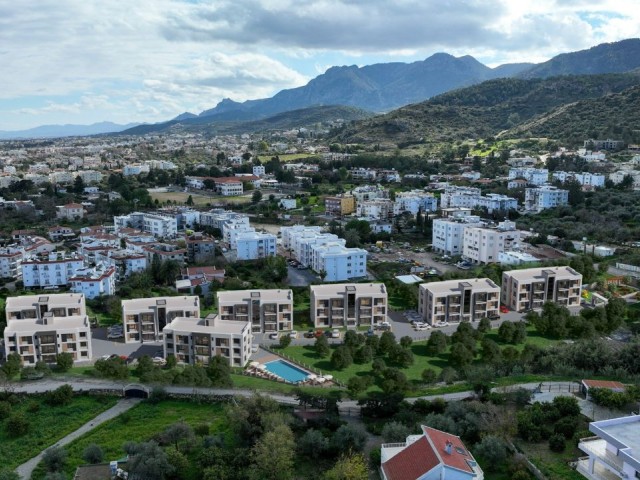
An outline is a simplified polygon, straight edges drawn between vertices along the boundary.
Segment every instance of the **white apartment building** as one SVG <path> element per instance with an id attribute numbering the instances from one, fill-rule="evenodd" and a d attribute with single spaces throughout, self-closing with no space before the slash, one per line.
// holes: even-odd
<path id="1" fill-rule="evenodd" d="M 237 260 L 252 260 L 276 255 L 276 236 L 272 234 L 252 231 L 253 232 L 243 232 L 236 236 L 235 241 L 235 246 L 237 254 Z"/>
<path id="2" fill-rule="evenodd" d="M 508 179 L 511 180 L 517 179 L 519 178 L 524 179 L 530 184 L 539 186 L 548 183 L 549 179 L 549 173 L 548 169 L 542 169 L 522 167 L 514 167 L 509 169 Z"/>
<path id="3" fill-rule="evenodd" d="M 294 239 L 298 237 L 303 234 L 308 234 L 312 232 L 318 235 L 322 233 L 322 228 L 319 226 L 315 226 L 295 225 L 288 227 L 281 227 L 280 231 L 281 235 L 282 246 L 286 250 L 293 248 Z"/>
<path id="4" fill-rule="evenodd" d="M 381 185 L 363 185 L 355 188 L 351 191 L 351 195 L 356 199 L 356 202 L 361 202 L 371 200 L 388 198 L 389 194 L 388 190 L 384 189 Z"/>
<path id="5" fill-rule="evenodd" d="M 249 217 L 245 215 L 221 209 L 214 209 L 207 212 L 200 212 L 200 222 L 201 226 L 212 227 L 210 228 L 219 229 L 221 233 L 224 233 L 225 224 L 231 224 L 244 223 L 249 226 Z"/>
<path id="6" fill-rule="evenodd" d="M 80 270 L 84 267 L 84 262 L 83 257 L 75 255 L 66 256 L 62 253 L 52 252 L 44 259 L 31 258 L 23 260 L 21 266 L 24 285 L 27 288 L 61 287 L 66 286 L 70 283 L 70 279 Z"/>
<path id="7" fill-rule="evenodd" d="M 132 164 L 130 165 L 126 165 L 122 170 L 123 176 L 130 176 L 139 175 L 143 173 L 150 173 L 150 166 L 147 164 Z"/>
<path id="8" fill-rule="evenodd" d="M 71 221 L 83 218 L 85 213 L 83 205 L 75 203 L 70 203 L 65 205 L 60 206 L 56 206 L 56 218 L 61 219 L 65 219 Z"/>
<path id="9" fill-rule="evenodd" d="M 143 253 L 139 253 L 129 250 L 123 250 L 119 249 L 102 252 L 96 254 L 96 262 L 104 263 L 106 265 L 114 266 L 116 270 L 116 280 L 121 280 L 126 278 L 133 273 L 144 271 L 147 267 L 147 256 Z"/>
<path id="10" fill-rule="evenodd" d="M 196 364 L 207 365 L 212 357 L 219 356 L 225 358 L 231 367 L 244 367 L 251 356 L 252 336 L 249 321 L 244 322 L 223 320 L 217 315 L 211 314 L 204 319 L 179 317 L 174 319 L 163 328 L 164 353 L 165 358 L 172 354 L 180 364 Z"/>
<path id="11" fill-rule="evenodd" d="M 469 226 L 463 229 L 463 245 L 462 254 L 465 259 L 477 264 L 497 263 L 499 260 L 499 254 L 506 250 L 510 250 L 520 242 L 520 232 L 516 229 L 515 222 L 507 221 L 499 223 L 497 227 L 475 227 Z"/>
<path id="12" fill-rule="evenodd" d="M 367 274 L 367 251 L 359 248 L 346 248 L 342 242 L 332 242 L 320 245 L 316 244 L 311 246 L 312 256 L 311 268 L 316 272 L 325 274 L 323 281 L 328 282 L 342 281 L 356 278 L 365 277 Z"/>
<path id="13" fill-rule="evenodd" d="M 488 195 L 477 197 L 475 204 L 475 208 L 486 208 L 489 213 L 498 210 L 508 211 L 509 210 L 516 210 L 518 207 L 517 199 L 505 195 L 495 194 L 486 194 Z"/>
<path id="14" fill-rule="evenodd" d="M 464 236 L 464 230 L 468 227 L 479 227 L 484 225 L 479 216 L 471 215 L 467 215 L 433 220 L 432 233 L 432 247 L 435 252 L 452 256 L 463 254 Z"/>
<path id="15" fill-rule="evenodd" d="M 156 342 L 162 340 L 162 334 L 164 327 L 177 317 L 200 318 L 199 296 L 177 296 L 175 297 L 163 297 L 141 298 L 129 300 L 122 300 L 122 316 L 124 329 L 125 343 L 133 343 Z"/>
<path id="16" fill-rule="evenodd" d="M 568 204 L 568 191 L 560 189 L 556 187 L 548 185 L 535 188 L 529 188 L 525 189 L 525 210 L 539 212 L 545 209 L 552 208 Z"/>
<path id="17" fill-rule="evenodd" d="M 310 286 L 310 304 L 311 320 L 316 328 L 331 327 L 345 327 L 374 326 L 387 320 L 387 291 L 384 283 L 338 284 L 314 285 Z"/>
<path id="18" fill-rule="evenodd" d="M 313 256 L 313 248 L 318 246 L 325 245 L 330 243 L 334 244 L 338 244 L 344 247 L 346 243 L 346 241 L 334 234 L 326 233 L 316 234 L 313 232 L 306 232 L 295 238 L 294 237 L 292 246 L 288 250 L 301 264 L 313 268 L 314 257 Z"/>
<path id="19" fill-rule="evenodd" d="M 217 291 L 217 298 L 218 311 L 221 319 L 226 321 L 249 322 L 252 333 L 270 333 L 293 329 L 293 292 L 288 289 L 265 289 L 257 290 Z"/>
<path id="20" fill-rule="evenodd" d="M 393 218 L 394 214 L 394 202 L 387 199 L 376 199 L 372 200 L 368 200 L 357 203 L 357 216 L 362 217 L 379 220 L 388 220 Z"/>
<path id="21" fill-rule="evenodd" d="M 134 228 L 153 235 L 157 238 L 171 238 L 177 236 L 178 226 L 178 220 L 173 216 L 166 216 L 152 213 L 134 212 L 128 215 L 118 216 L 114 216 L 114 224 L 116 228 L 116 232 L 124 228 Z"/>
<path id="22" fill-rule="evenodd" d="M 223 196 L 237 196 L 243 194 L 243 184 L 241 180 L 237 179 L 230 177 L 232 178 L 215 178 L 213 179 L 215 183 L 217 193 Z"/>
<path id="23" fill-rule="evenodd" d="M 75 177 L 81 177 L 85 184 L 98 183 L 102 181 L 103 175 L 102 173 L 95 170 L 81 170 L 75 173 Z"/>
<path id="24" fill-rule="evenodd" d="M 73 173 L 69 171 L 56 171 L 49 173 L 48 177 L 49 181 L 53 184 L 69 184 L 73 183 L 74 179 Z"/>
<path id="25" fill-rule="evenodd" d="M 418 312 L 426 322 L 432 325 L 442 321 L 452 322 L 477 321 L 486 317 L 495 317 L 499 315 L 500 288 L 494 282 L 487 278 L 475 278 L 471 279 L 445 281 L 420 284 L 419 291 Z"/>
<path id="26" fill-rule="evenodd" d="M 291 198 L 291 199 L 287 198 L 283 198 L 279 200 L 279 207 L 285 210 L 291 210 L 297 208 L 297 204 L 296 199 Z"/>
<path id="27" fill-rule="evenodd" d="M 103 264 L 99 264 L 95 267 L 87 267 L 77 270 L 69 280 L 72 292 L 84 294 L 86 298 L 91 299 L 104 295 L 106 296 L 115 294 L 116 286 L 116 268 L 113 266 L 107 266 Z"/>
<path id="28" fill-rule="evenodd" d="M 406 212 L 415 215 L 420 211 L 424 212 L 424 213 L 437 211 L 438 206 L 438 202 L 432 193 L 428 193 L 420 190 L 413 190 L 408 192 L 400 192 L 396 193 L 394 204 L 394 214 L 399 215 Z"/>
<path id="29" fill-rule="evenodd" d="M 498 257 L 498 262 L 502 265 L 521 265 L 527 263 L 537 262 L 540 260 L 529 253 L 511 250 L 509 251 L 499 252 Z"/>
<path id="30" fill-rule="evenodd" d="M 581 297 L 582 275 L 569 267 L 561 266 L 559 267 L 543 267 L 509 271 L 503 272 L 501 294 L 502 303 L 515 311 L 521 312 L 525 310 L 542 308 L 543 304 L 548 301 L 567 307 L 579 306 Z"/>
<path id="31" fill-rule="evenodd" d="M 258 166 L 253 166 L 252 171 L 253 175 L 256 176 L 261 177 L 265 175 L 266 174 L 265 167 L 266 166 L 260 165 L 256 165 Z"/>
<path id="32" fill-rule="evenodd" d="M 634 190 L 640 189 L 640 172 L 633 170 L 621 170 L 612 173 L 608 176 L 610 181 L 617 185 L 622 182 L 627 175 L 630 175 L 633 179 L 633 186 Z"/>
<path id="33" fill-rule="evenodd" d="M 0 248 L 0 278 L 7 279 L 13 279 L 17 278 L 20 272 L 20 267 L 23 257 L 23 250 L 15 246 L 9 246 L 7 247 Z"/>
<path id="34" fill-rule="evenodd" d="M 517 209 L 517 199 L 503 195 L 495 194 L 490 194 L 482 196 L 479 188 L 450 186 L 446 188 L 444 193 L 441 196 L 441 208 L 463 207 L 466 208 L 486 208 L 490 214 L 495 210 L 508 210 Z"/>
<path id="35" fill-rule="evenodd" d="M 6 311 L 7 325 L 4 332 L 5 354 L 19 353 L 24 365 L 34 365 L 39 360 L 50 364 L 56 362 L 56 354 L 64 352 L 72 353 L 74 361 L 89 361 L 92 356 L 90 323 L 86 314 L 85 299 L 82 294 L 72 293 L 68 294 L 35 295 L 6 298 Z"/>
<path id="36" fill-rule="evenodd" d="M 591 422 L 588 429 L 596 436 L 581 439 L 577 447 L 587 454 L 588 458 L 580 458 L 577 463 L 576 471 L 591 480 L 636 479 L 640 478 L 640 415 L 629 416 Z"/>
<path id="37" fill-rule="evenodd" d="M 255 228 L 251 227 L 248 221 L 244 221 L 237 223 L 233 221 L 224 224 L 223 237 L 223 241 L 229 244 L 232 249 L 236 248 L 236 241 L 237 237 L 241 234 L 247 233 L 256 232 Z"/>
<path id="38" fill-rule="evenodd" d="M 582 185 L 586 185 L 596 187 L 604 187 L 605 183 L 605 175 L 599 174 L 595 174 L 587 172 L 581 173 L 574 172 L 554 171 L 552 175 L 553 180 L 562 182 L 563 183 L 571 179 L 575 179 L 577 181 Z"/>

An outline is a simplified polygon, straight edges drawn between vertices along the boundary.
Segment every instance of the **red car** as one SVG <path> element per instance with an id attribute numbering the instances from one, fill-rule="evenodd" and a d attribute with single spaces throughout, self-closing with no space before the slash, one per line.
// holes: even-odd
<path id="1" fill-rule="evenodd" d="M 500 308 L 500 312 L 503 313 L 507 313 L 509 312 L 509 308 L 503 305 L 501 305 Z"/>

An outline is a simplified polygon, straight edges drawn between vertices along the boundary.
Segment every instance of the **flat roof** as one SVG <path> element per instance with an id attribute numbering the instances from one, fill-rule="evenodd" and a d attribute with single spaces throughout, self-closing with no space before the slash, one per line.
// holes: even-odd
<path id="1" fill-rule="evenodd" d="M 541 280 L 544 278 L 544 274 L 551 275 L 561 278 L 575 278 L 583 276 L 570 267 L 564 266 L 559 266 L 557 267 L 550 267 L 530 268 L 526 269 L 505 271 L 504 274 L 508 275 L 513 278 L 518 280 L 535 279 L 537 278 Z"/>
<path id="2" fill-rule="evenodd" d="M 153 308 L 160 305 L 169 308 L 178 308 L 199 307 L 199 296 L 174 296 L 172 297 L 151 297 L 126 300 L 122 300 L 122 306 L 125 311 L 136 310 L 145 310 Z"/>
<path id="3" fill-rule="evenodd" d="M 632 415 L 634 416 L 623 417 L 595 422 L 592 422 L 589 426 L 589 430 L 613 445 L 619 449 L 619 456 L 638 470 L 640 470 L 640 415 Z"/>
<path id="4" fill-rule="evenodd" d="M 253 289 L 251 290 L 238 290 L 218 291 L 217 294 L 218 301 L 226 303 L 231 302 L 246 302 L 246 301 L 259 298 L 262 301 L 273 301 L 288 302 L 293 300 L 293 294 L 291 289 Z"/>
<path id="5" fill-rule="evenodd" d="M 46 303 L 49 305 L 49 309 L 59 306 L 84 306 L 84 294 L 80 293 L 63 293 L 59 294 L 33 295 L 10 297 L 6 298 L 6 309 L 12 311 L 27 308 L 31 308 L 40 303 Z"/>
<path id="6" fill-rule="evenodd" d="M 358 283 L 311 285 L 310 288 L 311 292 L 316 296 L 333 297 L 341 295 L 346 292 L 352 293 L 356 293 L 359 295 L 387 295 L 386 287 L 384 283 L 379 282 L 377 283 Z"/>
<path id="7" fill-rule="evenodd" d="M 461 292 L 460 287 L 465 288 L 471 288 L 473 292 L 484 291 L 488 292 L 492 291 L 499 292 L 500 288 L 491 280 L 487 278 L 475 278 L 471 279 L 464 279 L 424 283 L 419 286 L 422 289 L 428 290 L 435 294 L 457 293 Z"/>
<path id="8" fill-rule="evenodd" d="M 405 284 L 413 284 L 417 283 L 422 282 L 423 279 L 421 277 L 414 275 L 399 275 L 401 276 L 396 276 L 395 279 Z"/>
<path id="9" fill-rule="evenodd" d="M 201 319 L 182 317 L 177 317 L 164 327 L 162 331 L 167 330 L 209 334 L 242 334 L 249 326 L 250 322 L 246 321 L 221 320 L 218 315 L 212 314 L 205 319 Z M 211 325 L 206 325 L 207 319 Z"/>
<path id="10" fill-rule="evenodd" d="M 49 320 L 49 324 L 45 325 L 42 320 L 36 318 L 30 319 L 9 320 L 6 328 L 5 329 L 5 334 L 13 332 L 20 334 L 29 332 L 63 330 L 68 329 L 89 328 L 88 316 L 84 315 L 79 316 L 57 317 L 51 317 Z"/>

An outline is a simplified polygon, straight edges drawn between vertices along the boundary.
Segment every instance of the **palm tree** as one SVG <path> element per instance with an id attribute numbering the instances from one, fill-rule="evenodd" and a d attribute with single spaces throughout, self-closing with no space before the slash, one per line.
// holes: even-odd
<path id="1" fill-rule="evenodd" d="M 319 272 L 319 276 L 322 281 L 325 281 L 325 277 L 326 277 L 328 272 L 325 270 L 320 270 Z"/>

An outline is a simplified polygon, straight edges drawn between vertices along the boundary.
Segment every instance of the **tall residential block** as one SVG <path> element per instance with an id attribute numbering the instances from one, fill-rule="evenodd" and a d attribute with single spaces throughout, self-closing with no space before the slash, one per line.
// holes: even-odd
<path id="1" fill-rule="evenodd" d="M 373 326 L 387 320 L 387 291 L 384 283 L 358 283 L 356 284 L 339 284 L 311 285 L 310 290 L 310 302 L 311 320 L 316 328 L 329 327 L 344 327 Z"/>
<path id="2" fill-rule="evenodd" d="M 276 332 L 293 329 L 293 294 L 291 289 L 264 289 L 262 290 L 252 290 L 218 291 L 217 296 L 218 310 L 221 320 L 250 322 L 252 333 Z"/>
<path id="3" fill-rule="evenodd" d="M 516 311 L 541 308 L 546 301 L 553 302 L 566 307 L 579 306 L 581 297 L 582 275 L 570 267 L 560 266 L 507 271 L 502 274 L 501 302 Z"/>
<path id="4" fill-rule="evenodd" d="M 174 319 L 179 317 L 194 318 L 200 318 L 199 296 L 177 296 L 175 297 L 160 297 L 142 298 L 122 301 L 122 318 L 124 326 L 125 343 L 150 342 L 161 341 L 163 328 Z"/>

